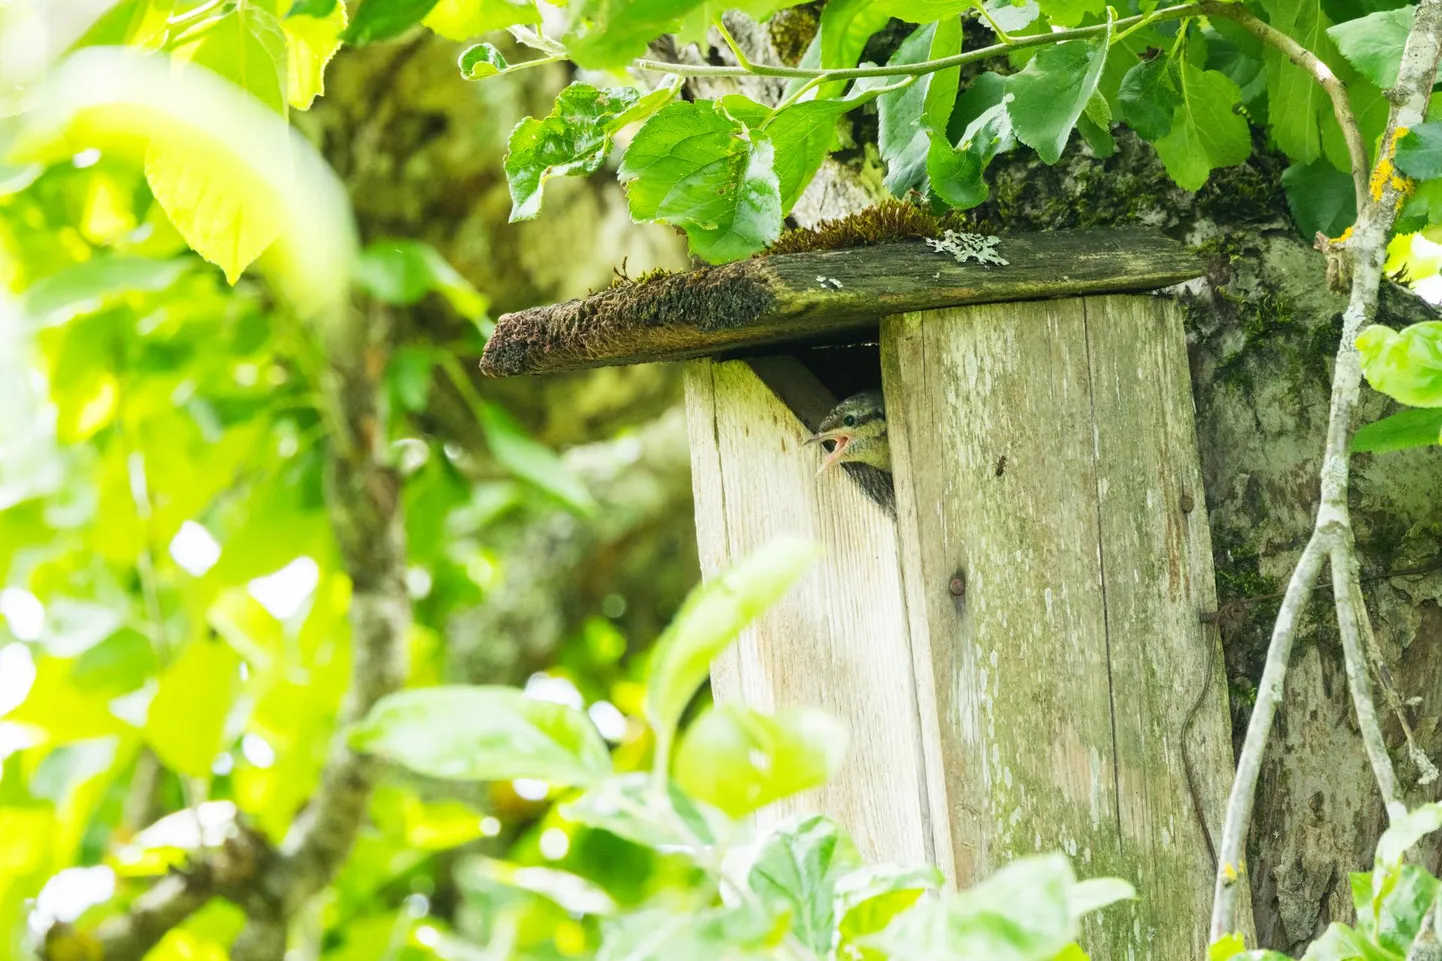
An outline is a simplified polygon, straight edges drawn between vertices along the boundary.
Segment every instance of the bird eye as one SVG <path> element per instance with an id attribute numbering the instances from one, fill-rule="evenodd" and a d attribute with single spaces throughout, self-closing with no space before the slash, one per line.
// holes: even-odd
<path id="1" fill-rule="evenodd" d="M 849 427 L 854 427 L 856 424 L 856 416 L 847 414 L 843 419 L 844 426 Z"/>

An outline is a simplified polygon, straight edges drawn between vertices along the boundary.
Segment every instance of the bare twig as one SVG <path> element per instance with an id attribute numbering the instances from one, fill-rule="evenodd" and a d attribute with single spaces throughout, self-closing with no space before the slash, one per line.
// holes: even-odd
<path id="1" fill-rule="evenodd" d="M 1442 48 L 1442 0 L 1422 0 L 1405 44 L 1396 86 L 1388 93 L 1392 106 L 1377 165 L 1372 172 L 1352 235 L 1345 243 L 1351 259 L 1351 294 L 1343 318 L 1343 330 L 1334 369 L 1326 447 L 1321 470 L 1321 499 L 1312 535 L 1291 580 L 1276 626 L 1228 805 L 1210 931 L 1213 940 L 1225 934 L 1233 922 L 1239 891 L 1246 888 L 1242 857 L 1262 755 L 1280 698 L 1296 619 L 1324 555 L 1332 555 L 1343 579 L 1336 580 L 1339 618 L 1352 620 L 1359 635 L 1371 630 L 1360 626 L 1367 615 L 1358 591 L 1350 589 L 1356 572 L 1347 496 L 1349 473 L 1349 445 L 1361 379 L 1360 358 L 1354 343 L 1360 331 L 1375 315 L 1387 240 L 1410 185 L 1396 174 L 1391 162 L 1399 132 L 1423 121 Z M 1365 669 L 1354 685 L 1354 702 L 1370 706 Z M 1366 730 L 1376 717 L 1359 717 L 1366 738 L 1381 737 Z M 1380 773 L 1384 795 L 1396 788 Z"/>
<path id="2" fill-rule="evenodd" d="M 1246 887 L 1243 850 L 1265 747 L 1283 692 L 1286 671 L 1299 620 L 1309 598 L 1326 552 L 1320 534 L 1313 532 L 1291 577 L 1274 627 L 1265 665 L 1228 802 L 1219 851 L 1211 937 L 1213 941 L 1225 934 L 1234 915 L 1238 889 Z"/>
<path id="3" fill-rule="evenodd" d="M 1401 803 L 1396 777 L 1372 702 L 1366 657 L 1363 650 L 1361 625 L 1367 618 L 1365 607 L 1349 585 L 1357 579 L 1357 560 L 1353 538 L 1349 529 L 1338 537 L 1330 556 L 1335 609 L 1342 643 L 1346 671 L 1364 745 L 1384 800 L 1388 807 Z"/>

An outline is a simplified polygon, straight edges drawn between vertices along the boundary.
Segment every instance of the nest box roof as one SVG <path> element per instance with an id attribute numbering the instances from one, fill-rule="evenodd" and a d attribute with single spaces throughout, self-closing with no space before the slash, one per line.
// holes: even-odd
<path id="1" fill-rule="evenodd" d="M 1001 236 L 994 249 L 1006 264 L 966 262 L 919 239 L 864 247 L 766 256 L 614 286 L 585 298 L 502 315 L 480 361 L 483 373 L 500 376 L 682 359 L 774 346 L 856 342 L 874 332 L 882 316 L 977 303 L 1028 300 L 1157 289 L 1201 276 L 1206 266 L 1199 256 L 1157 230 L 1127 228 L 1078 230 Z"/>

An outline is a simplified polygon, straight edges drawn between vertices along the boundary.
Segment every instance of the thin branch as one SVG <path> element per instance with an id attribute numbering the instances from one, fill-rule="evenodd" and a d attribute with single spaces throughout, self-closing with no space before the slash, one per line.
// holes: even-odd
<path id="1" fill-rule="evenodd" d="M 1345 667 L 1363 742 L 1384 800 L 1388 807 L 1401 803 L 1395 772 L 1379 725 L 1371 695 L 1369 675 L 1361 638 L 1362 630 L 1361 624 L 1368 616 L 1359 594 L 1352 593 L 1350 585 L 1356 578 L 1357 560 L 1350 529 L 1346 536 L 1339 538 L 1331 551 L 1330 562 L 1335 608 L 1344 654 Z"/>
<path id="2" fill-rule="evenodd" d="M 1246 888 L 1242 857 L 1262 755 L 1280 696 L 1298 611 L 1326 553 L 1340 558 L 1343 577 L 1337 589 L 1350 595 L 1355 562 L 1347 497 L 1350 461 L 1349 448 L 1361 379 L 1360 357 L 1354 343 L 1360 330 L 1374 319 L 1389 235 L 1410 185 L 1396 174 L 1391 161 L 1399 129 L 1414 127 L 1424 119 L 1442 48 L 1442 0 L 1421 0 L 1404 47 L 1397 83 L 1389 94 L 1392 106 L 1377 165 L 1368 182 L 1353 230 L 1344 247 L 1351 257 L 1351 291 L 1335 365 L 1326 445 L 1320 475 L 1321 497 L 1312 535 L 1292 578 L 1273 632 L 1273 639 L 1228 805 L 1210 929 L 1212 941 L 1226 933 L 1233 922 L 1239 890 Z"/>
<path id="3" fill-rule="evenodd" d="M 1258 18 L 1240 4 L 1204 0 L 1200 5 L 1204 14 L 1231 19 L 1254 36 L 1283 53 L 1291 62 L 1311 75 L 1328 95 L 1346 143 L 1351 165 L 1358 213 L 1362 211 L 1367 198 L 1367 173 L 1369 165 L 1366 149 L 1343 83 L 1322 60 L 1291 37 Z"/>
<path id="4" fill-rule="evenodd" d="M 1214 941 L 1226 934 L 1234 916 L 1239 891 L 1247 888 L 1244 866 L 1244 847 L 1264 752 L 1274 718 L 1283 694 L 1286 671 L 1299 620 L 1310 596 L 1326 551 L 1323 537 L 1314 531 L 1291 577 L 1274 627 L 1265 665 L 1228 802 L 1218 856 L 1217 876 L 1210 939 Z"/>
<path id="5" fill-rule="evenodd" d="M 1119 19 L 1111 23 L 1010 38 L 1010 43 L 1001 43 L 948 57 L 914 63 L 840 69 L 817 69 L 752 63 L 749 67 L 675 63 L 646 59 L 636 60 L 633 65 L 640 70 L 669 73 L 686 77 L 736 77 L 759 76 L 807 79 L 819 79 L 823 81 L 855 79 L 870 77 L 921 76 L 1007 54 L 1015 50 L 1101 36 L 1111 29 L 1124 29 L 1146 22 L 1173 20 L 1202 13 L 1202 3 L 1194 3 L 1163 8 L 1148 14 Z"/>

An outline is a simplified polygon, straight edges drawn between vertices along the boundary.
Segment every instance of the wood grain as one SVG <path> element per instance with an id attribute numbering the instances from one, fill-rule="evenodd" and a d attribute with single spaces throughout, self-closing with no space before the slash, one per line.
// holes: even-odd
<path id="1" fill-rule="evenodd" d="M 718 700 L 738 699 L 764 710 L 800 704 L 821 707 L 846 721 L 851 735 L 846 760 L 838 777 L 826 787 L 767 809 L 757 819 L 764 826 L 800 810 L 822 811 L 844 824 L 869 859 L 915 864 L 949 860 L 944 829 L 939 852 L 931 831 L 919 710 L 898 571 L 895 524 L 885 510 L 840 472 L 816 476 L 821 456 L 814 447 L 800 446 L 809 430 L 746 363 L 699 360 L 687 366 L 686 387 L 702 575 L 711 576 L 780 533 L 793 533 L 820 545 L 824 553 L 815 570 L 763 617 L 713 666 L 713 690 Z M 800 364 L 792 363 L 789 378 L 798 391 L 834 401 Z"/>
<path id="2" fill-rule="evenodd" d="M 1200 276 L 1205 266 L 1201 258 L 1157 230 L 1124 227 L 1002 236 L 998 250 L 1009 262 L 1007 266 L 960 263 L 916 240 L 867 247 L 760 257 L 607 289 L 583 299 L 502 315 L 484 351 L 480 367 L 487 375 L 500 376 L 678 359 L 752 350 L 781 343 L 839 343 L 873 335 L 883 315 L 968 304 L 1070 297 L 1092 293 L 1156 289 Z"/>
<path id="3" fill-rule="evenodd" d="M 1158 298 L 1115 296 L 964 308 L 891 317 L 882 326 L 882 363 L 895 471 L 901 568 L 917 669 L 933 671 L 943 773 L 930 790 L 944 795 L 959 883 L 984 877 L 1012 858 L 1044 850 L 1066 850 L 1081 874 L 1123 876 L 1138 886 L 1142 899 L 1089 922 L 1085 945 L 1099 959 L 1203 957 L 1211 866 L 1187 787 L 1180 737 L 1185 716 L 1202 687 L 1208 659 L 1218 674 L 1192 730 L 1202 802 L 1216 830 L 1232 765 L 1218 640 L 1197 618 L 1214 607 L 1213 578 L 1181 323 L 1173 306 Z M 959 574 L 966 581 L 964 600 L 953 598 L 947 584 Z"/>

